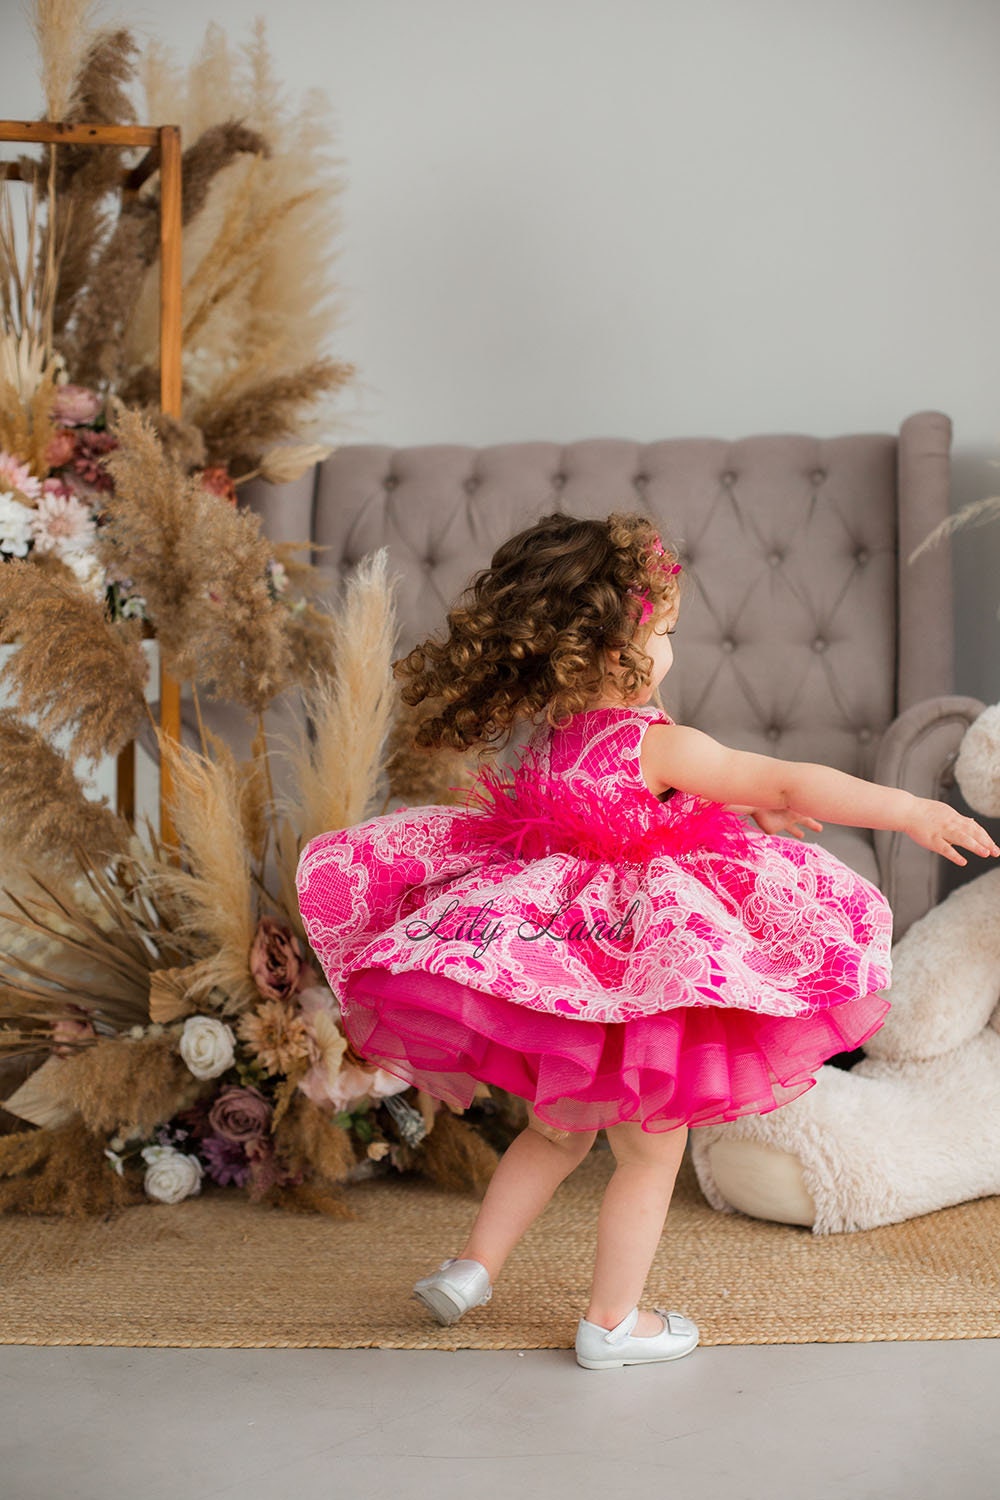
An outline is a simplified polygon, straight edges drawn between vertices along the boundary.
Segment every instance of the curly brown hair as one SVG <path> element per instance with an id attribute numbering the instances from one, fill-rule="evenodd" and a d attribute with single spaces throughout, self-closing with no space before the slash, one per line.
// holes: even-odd
<path id="1" fill-rule="evenodd" d="M 644 604 L 630 589 L 647 593 L 654 609 L 646 630 L 679 605 L 680 575 L 668 571 L 678 556 L 663 539 L 664 556 L 657 555 L 662 534 L 646 514 L 616 511 L 601 521 L 552 512 L 504 542 L 447 614 L 447 639 L 428 638 L 392 664 L 395 677 L 407 680 L 399 695 L 410 706 L 433 698 L 436 711 L 421 722 L 414 735 L 415 744 L 430 748 L 507 744 L 517 721 L 543 714 L 550 725 L 559 726 L 609 688 L 624 701 L 649 680 L 652 660 L 635 640 L 648 638 L 639 623 Z M 620 650 L 621 675 L 608 673 L 603 653 L 606 649 Z"/>

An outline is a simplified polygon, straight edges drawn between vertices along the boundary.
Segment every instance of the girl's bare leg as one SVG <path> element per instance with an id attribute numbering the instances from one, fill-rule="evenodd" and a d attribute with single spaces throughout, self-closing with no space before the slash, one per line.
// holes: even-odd
<path id="1" fill-rule="evenodd" d="M 658 1245 L 688 1134 L 688 1127 L 657 1133 L 643 1131 L 637 1122 L 624 1122 L 606 1129 L 617 1164 L 605 1191 L 598 1217 L 597 1246 L 590 1303 L 586 1320 L 613 1329 L 641 1300 L 648 1273 Z M 652 1311 L 641 1311 L 633 1334 L 638 1337 L 653 1336 L 662 1330 L 663 1320 Z"/>
<path id="2" fill-rule="evenodd" d="M 551 1199 L 557 1187 L 589 1153 L 598 1132 L 558 1132 L 538 1121 L 529 1106 L 529 1124 L 511 1143 L 501 1157 L 489 1184 L 467 1242 L 457 1258 L 476 1259 L 486 1266 L 491 1282 L 495 1282 L 510 1252 Z"/>

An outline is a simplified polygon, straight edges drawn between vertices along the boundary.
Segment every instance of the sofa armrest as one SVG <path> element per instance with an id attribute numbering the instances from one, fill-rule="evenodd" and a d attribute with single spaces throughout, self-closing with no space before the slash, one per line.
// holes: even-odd
<path id="1" fill-rule="evenodd" d="M 954 785 L 953 767 L 965 732 L 987 705 L 972 696 L 939 695 L 909 706 L 889 725 L 879 745 L 873 780 L 884 785 L 903 788 L 918 796 L 944 800 L 941 793 Z M 882 891 L 892 907 L 894 918 L 894 940 L 898 940 L 912 923 L 932 908 L 941 896 L 944 857 L 921 847 L 899 830 L 876 829 L 873 837 Z"/>

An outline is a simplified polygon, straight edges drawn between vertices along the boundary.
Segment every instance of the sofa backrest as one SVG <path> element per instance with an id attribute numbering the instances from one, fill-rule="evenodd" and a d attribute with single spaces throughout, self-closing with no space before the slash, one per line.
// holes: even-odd
<path id="1" fill-rule="evenodd" d="M 791 759 L 820 761 L 869 777 L 880 737 L 897 712 L 922 698 L 953 691 L 951 566 L 947 539 L 910 565 L 906 556 L 949 511 L 950 419 L 930 410 L 907 418 L 898 433 L 816 438 L 797 434 L 752 436 L 738 440 L 677 438 L 643 444 L 613 437 L 567 443 L 527 442 L 480 447 L 440 444 L 398 448 L 373 444 L 346 444 L 292 486 L 248 485 L 248 500 L 264 515 L 266 531 L 278 540 L 308 539 L 327 550 L 314 557 L 330 574 L 332 589 L 365 554 L 386 545 L 391 569 L 402 576 L 397 592 L 398 656 L 443 626 L 445 612 L 505 538 L 553 509 L 590 517 L 636 508 L 650 515 L 685 563 L 683 603 L 674 640 L 675 663 L 661 687 L 662 704 L 675 720 L 696 726 L 731 746 Z"/>

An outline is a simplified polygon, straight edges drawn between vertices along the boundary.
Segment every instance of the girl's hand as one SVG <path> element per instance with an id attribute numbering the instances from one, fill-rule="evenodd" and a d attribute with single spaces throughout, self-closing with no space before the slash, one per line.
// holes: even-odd
<path id="1" fill-rule="evenodd" d="M 984 856 L 1000 856 L 1000 850 L 989 835 L 974 819 L 965 817 L 945 802 L 915 797 L 913 810 L 902 830 L 921 846 L 943 855 L 959 865 L 965 865 L 969 862 L 952 847 L 956 844 Z"/>
<path id="2" fill-rule="evenodd" d="M 798 813 L 792 809 L 777 810 L 761 808 L 751 808 L 751 816 L 765 833 L 776 834 L 787 831 L 802 839 L 804 835 L 800 823 L 816 831 L 822 831 L 823 825 L 812 817 Z"/>

